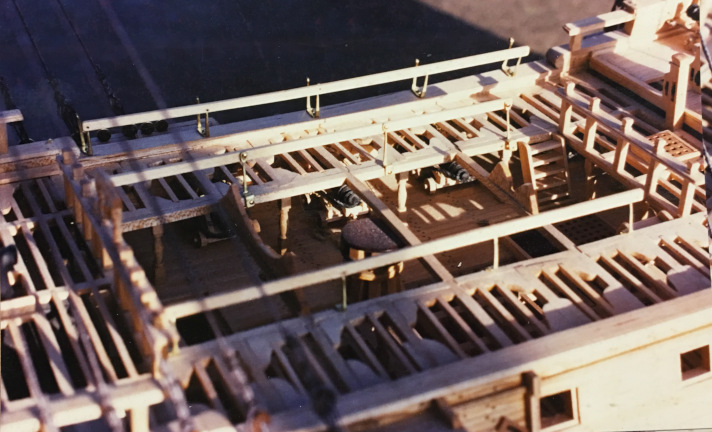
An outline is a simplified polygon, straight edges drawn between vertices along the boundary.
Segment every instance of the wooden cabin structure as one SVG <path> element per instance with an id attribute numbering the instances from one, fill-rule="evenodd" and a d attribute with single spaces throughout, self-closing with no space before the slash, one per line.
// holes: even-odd
<path id="1" fill-rule="evenodd" d="M 17 255 L 3 262 L 0 430 L 14 431 L 510 431 L 691 429 L 710 427 L 712 312 L 704 141 L 712 135 L 710 74 L 700 48 L 712 22 L 703 5 L 701 23 L 690 17 L 697 0 L 625 0 L 619 10 L 565 25 L 571 43 L 551 49 L 545 61 L 522 63 L 527 46 L 274 93 L 82 122 L 81 151 L 71 138 L 7 147 L 0 133 L 0 244 Z M 209 114 L 296 99 L 306 100 L 306 111 L 219 125 Z M 335 105 L 324 104 L 332 93 L 392 82 L 411 83 L 403 92 Z M 169 130 L 129 141 L 110 134 L 123 126 L 161 120 L 170 122 Z M 435 83 L 439 73 L 490 65 L 492 71 Z M 5 112 L 0 123 L 21 120 L 20 112 Z"/>

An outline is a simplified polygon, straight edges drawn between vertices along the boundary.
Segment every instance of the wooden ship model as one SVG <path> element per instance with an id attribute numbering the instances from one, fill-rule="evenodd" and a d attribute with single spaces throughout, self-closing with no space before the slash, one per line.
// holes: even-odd
<path id="1" fill-rule="evenodd" d="M 255 96 L 79 122 L 78 136 L 8 147 L 5 129 L 0 137 L 0 241 L 3 248 L 1 427 L 2 431 L 489 431 L 630 430 L 710 427 L 712 307 L 703 139 L 712 136 L 709 68 L 701 54 L 711 18 L 696 0 L 625 0 L 615 11 L 564 25 L 570 44 L 550 49 L 546 61 L 520 62 L 530 51 L 524 46 L 442 62 Z M 307 111 L 219 125 L 209 117 L 216 112 L 305 98 Z M 329 94 L 391 82 L 413 82 L 409 91 L 329 106 L 319 105 Z M 171 127 L 127 141 L 115 133 L 123 127 L 152 124 Z M 429 78 L 440 73 L 484 66 L 491 71 L 433 84 Z M 3 124 L 21 120 L 21 111 L 4 111 Z"/>

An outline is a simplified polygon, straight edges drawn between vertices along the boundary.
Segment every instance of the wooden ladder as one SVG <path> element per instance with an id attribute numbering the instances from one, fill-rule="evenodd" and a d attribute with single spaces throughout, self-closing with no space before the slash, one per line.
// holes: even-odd
<path id="1" fill-rule="evenodd" d="M 554 203 L 570 195 L 570 187 L 567 154 L 563 138 L 556 137 L 553 139 L 533 144 L 519 142 L 518 146 L 524 183 L 530 183 L 533 187 L 539 207 Z"/>

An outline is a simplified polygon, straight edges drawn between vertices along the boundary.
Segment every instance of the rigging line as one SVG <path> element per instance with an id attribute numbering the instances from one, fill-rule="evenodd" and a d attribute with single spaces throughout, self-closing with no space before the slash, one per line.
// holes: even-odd
<path id="1" fill-rule="evenodd" d="M 153 99 L 159 109 L 167 109 L 167 105 L 161 94 L 161 91 L 143 62 L 131 39 L 110 3 L 106 0 L 98 0 L 108 19 L 111 26 L 121 42 L 128 54 L 137 71 L 143 80 L 146 87 Z"/>
<path id="2" fill-rule="evenodd" d="M 70 18 L 63 4 L 62 0 L 56 0 L 59 7 L 81 47 L 86 57 L 93 68 L 96 76 L 100 82 L 106 95 L 109 99 L 109 102 L 115 115 L 122 115 L 126 113 L 120 100 L 111 87 L 105 74 L 99 65 L 93 59 L 73 22 Z"/>
<path id="3" fill-rule="evenodd" d="M 108 18 L 110 23 L 130 57 L 149 92 L 160 109 L 166 109 L 167 105 L 161 95 L 159 89 L 140 57 L 128 34 L 121 23 L 110 3 L 105 0 L 98 0 Z M 268 308 L 271 314 L 276 320 L 279 331 L 285 339 L 290 335 L 279 316 L 275 311 L 274 306 L 264 291 L 261 297 L 271 305 Z M 223 355 L 230 359 L 234 356 L 234 352 L 230 349 L 221 332 L 216 335 Z M 329 419 L 325 419 L 331 430 L 338 430 L 336 425 L 333 411 L 329 410 L 327 412 Z M 244 373 L 237 363 L 236 359 L 230 361 L 229 365 L 236 368 L 233 373 L 239 375 Z M 319 401 L 310 392 L 310 396 L 315 406 L 319 405 Z M 260 48 L 258 45 L 258 52 L 263 55 Z"/>
<path id="4" fill-rule="evenodd" d="M 46 77 L 50 82 L 54 80 L 54 77 L 49 70 L 47 66 L 45 61 L 40 52 L 25 20 L 24 16 L 19 8 L 16 0 L 12 0 L 17 13 L 25 31 L 28 36 L 31 43 L 40 61 L 42 67 L 44 71 Z"/>
<path id="5" fill-rule="evenodd" d="M 71 105 L 69 99 L 65 97 L 59 88 L 59 83 L 49 69 L 32 35 L 25 19 L 18 5 L 16 0 L 12 0 L 18 16 L 40 62 L 45 74 L 45 77 L 48 81 L 54 92 L 54 96 L 58 109 L 59 114 L 76 142 L 79 143 L 79 127 L 77 119 L 78 115 L 76 111 Z"/>

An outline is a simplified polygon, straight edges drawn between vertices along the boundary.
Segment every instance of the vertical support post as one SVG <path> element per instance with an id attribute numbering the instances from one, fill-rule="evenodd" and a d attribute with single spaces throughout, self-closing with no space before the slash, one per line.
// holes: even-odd
<path id="1" fill-rule="evenodd" d="M 527 424 L 530 432 L 539 432 L 541 429 L 541 414 L 540 410 L 541 388 L 541 380 L 538 375 L 532 371 L 523 373 L 522 380 L 526 388 L 526 393 L 525 397 L 526 402 Z"/>
<path id="2" fill-rule="evenodd" d="M 342 285 L 342 302 L 339 306 L 341 311 L 346 311 L 347 307 L 347 281 L 345 273 L 343 273 L 341 277 Z"/>
<path id="3" fill-rule="evenodd" d="M 496 237 L 493 240 L 493 269 L 498 269 L 499 265 L 499 260 L 500 256 L 499 251 L 499 239 L 500 238 Z"/>
<path id="4" fill-rule="evenodd" d="M 7 125 L 0 117 L 0 155 L 5 154 L 7 154 L 8 150 L 8 142 Z"/>
<path id="5" fill-rule="evenodd" d="M 630 142 L 624 137 L 619 137 L 617 141 L 614 159 L 614 169 L 621 174 L 624 169 L 628 153 L 630 146 Z M 621 130 L 625 136 L 629 135 L 631 133 L 634 120 L 629 117 L 625 117 L 622 121 Z"/>
<path id="6" fill-rule="evenodd" d="M 151 227 L 154 240 L 154 272 L 153 276 L 155 282 L 161 281 L 165 277 L 164 258 L 164 248 L 162 238 L 164 229 L 161 224 Z"/>
<path id="7" fill-rule="evenodd" d="M 689 77 L 691 64 L 694 58 L 684 53 L 673 54 L 670 70 L 665 77 L 663 87 L 663 102 L 666 113 L 665 126 L 669 129 L 674 130 L 682 127 L 686 106 Z"/>
<path id="8" fill-rule="evenodd" d="M 84 198 L 86 203 L 88 199 L 96 194 L 96 185 L 94 181 L 86 178 L 81 180 L 80 184 L 82 197 Z M 84 208 L 81 221 L 75 219 L 76 224 L 77 223 L 81 222 L 82 226 L 82 230 L 84 238 L 90 243 L 92 239 L 92 229 L 91 224 L 88 219 L 88 215 L 87 214 L 90 209 Z"/>
<path id="9" fill-rule="evenodd" d="M 196 119 L 196 129 L 198 133 L 198 134 L 203 135 L 203 130 L 201 122 L 201 115 L 199 114 L 197 114 Z M 196 99 L 196 104 L 200 104 L 200 100 L 197 96 Z"/>
<path id="10" fill-rule="evenodd" d="M 72 191 L 71 195 L 72 199 L 72 206 L 74 211 L 73 215 L 76 223 L 80 223 L 82 219 L 82 210 L 81 206 L 80 197 L 76 196 Z M 76 181 L 79 182 L 83 175 L 83 166 L 77 162 L 72 165 L 71 169 L 72 181 Z"/>
<path id="11" fill-rule="evenodd" d="M 584 146 L 587 152 L 591 152 L 594 148 L 598 121 L 591 116 L 586 117 L 586 122 L 584 130 L 584 136 L 583 140 Z M 593 114 L 597 113 L 600 109 L 600 98 L 594 97 L 591 101 L 589 105 L 589 109 Z"/>
<path id="12" fill-rule="evenodd" d="M 690 182 L 685 182 L 683 186 L 682 185 L 681 195 L 679 199 L 678 213 L 677 216 L 682 217 L 689 215 L 691 213 L 694 197 L 695 187 L 694 183 Z"/>
<path id="13" fill-rule="evenodd" d="M 387 134 L 388 129 L 386 124 L 384 123 L 382 124 L 383 136 L 383 149 L 382 162 L 384 169 L 384 174 L 386 175 L 390 174 L 389 172 L 387 160 L 388 132 Z"/>
<path id="14" fill-rule="evenodd" d="M 571 121 L 573 110 L 571 103 L 564 99 L 562 99 L 560 114 L 559 125 L 559 134 L 566 135 L 571 127 Z M 576 83 L 570 82 L 566 84 L 566 95 L 573 95 L 575 84 Z"/>
<path id="15" fill-rule="evenodd" d="M 205 130 L 204 137 L 210 137 L 210 132 L 209 115 L 209 111 L 210 110 L 206 109 L 205 116 Z"/>
<path id="16" fill-rule="evenodd" d="M 659 178 L 664 168 L 656 159 L 652 158 L 646 180 L 645 193 L 646 199 L 656 193 Z M 654 152 L 659 155 L 663 152 L 666 141 L 659 137 L 654 144 Z"/>
<path id="17" fill-rule="evenodd" d="M 150 428 L 149 415 L 149 408 L 150 407 L 136 404 L 129 412 L 130 420 L 130 432 L 149 432 Z"/>
<path id="18" fill-rule="evenodd" d="M 8 139 L 7 124 L 15 122 L 22 121 L 23 117 L 20 110 L 14 109 L 15 110 L 0 111 L 0 155 L 8 153 L 8 145 L 9 147 Z"/>
<path id="19" fill-rule="evenodd" d="M 281 255 L 283 255 L 287 252 L 288 246 L 288 224 L 289 212 L 291 208 L 291 197 L 287 198 L 283 198 L 280 202 L 280 232 L 279 243 L 278 247 Z"/>
<path id="20" fill-rule="evenodd" d="M 591 200 L 596 198 L 597 169 L 598 170 L 596 165 L 587 159 L 584 163 L 584 167 L 586 178 L 586 199 Z"/>
<path id="21" fill-rule="evenodd" d="M 397 192 L 398 210 L 399 213 L 403 213 L 407 211 L 406 200 L 407 202 L 407 188 L 408 172 L 402 172 L 397 174 L 398 188 Z"/>
<path id="22" fill-rule="evenodd" d="M 632 203 L 629 203 L 629 218 L 628 222 L 629 228 L 629 232 L 633 232 L 634 230 L 634 203 L 630 202 Z"/>
<path id="23" fill-rule="evenodd" d="M 511 132 L 511 127 L 510 112 L 512 105 L 505 102 L 504 107 L 506 115 L 506 135 L 505 150 L 511 150 L 510 148 Z"/>

